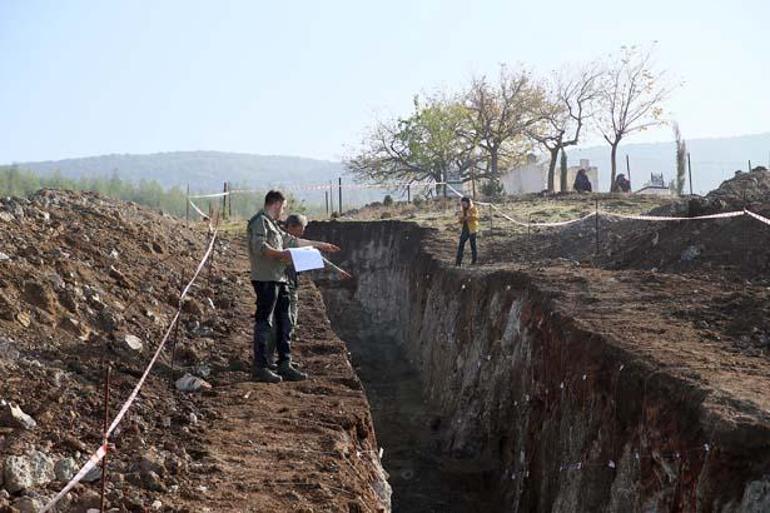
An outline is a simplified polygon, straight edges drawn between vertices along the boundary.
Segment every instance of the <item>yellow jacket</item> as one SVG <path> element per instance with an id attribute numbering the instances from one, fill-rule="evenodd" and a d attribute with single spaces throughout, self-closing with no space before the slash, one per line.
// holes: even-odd
<path id="1" fill-rule="evenodd" d="M 458 222 L 461 226 L 467 221 L 469 233 L 473 234 L 477 233 L 479 225 L 479 216 L 477 207 L 473 205 L 465 211 L 463 208 L 458 216 Z"/>

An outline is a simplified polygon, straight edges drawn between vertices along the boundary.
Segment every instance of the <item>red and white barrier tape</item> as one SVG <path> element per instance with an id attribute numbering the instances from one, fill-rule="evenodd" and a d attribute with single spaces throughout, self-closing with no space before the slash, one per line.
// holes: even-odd
<path id="1" fill-rule="evenodd" d="M 760 215 L 747 210 L 744 210 L 745 213 L 755 219 L 759 221 L 768 225 L 770 225 L 770 219 Z"/>
<path id="2" fill-rule="evenodd" d="M 180 295 L 177 310 L 153 356 L 133 390 L 118 412 L 106 433 L 105 438 L 109 438 L 134 402 L 166 343 L 175 325 L 179 318 L 183 301 L 195 281 L 212 253 L 216 241 L 217 231 L 216 229 L 211 237 L 207 250 L 197 267 L 193 276 Z M 94 453 L 76 475 L 39 513 L 46 513 L 78 483 L 82 480 L 89 471 L 104 458 L 107 451 L 107 444 L 105 443 Z"/>
<path id="3" fill-rule="evenodd" d="M 375 189 L 395 189 L 409 186 L 414 187 L 433 187 L 444 184 L 441 182 L 416 182 L 412 183 L 406 182 L 399 182 L 395 183 L 369 184 L 358 184 L 354 183 L 346 184 L 342 184 L 342 189 L 352 190 Z M 320 190 L 338 189 L 340 184 L 294 184 L 296 185 L 274 186 L 279 189 L 295 191 Z M 234 194 L 264 193 L 266 189 L 234 189 L 226 192 L 206 194 L 192 195 L 187 197 L 193 199 L 218 198 Z"/>
<path id="4" fill-rule="evenodd" d="M 192 200 L 188 199 L 188 201 L 192 207 L 199 215 L 205 219 L 209 219 L 209 216 L 202 211 Z"/>
<path id="5" fill-rule="evenodd" d="M 651 221 L 683 221 L 698 220 L 715 219 L 737 217 L 744 215 L 746 211 L 734 211 L 721 213 L 690 217 L 662 216 L 642 215 L 622 214 L 604 211 L 600 213 L 615 217 L 634 220 Z"/>

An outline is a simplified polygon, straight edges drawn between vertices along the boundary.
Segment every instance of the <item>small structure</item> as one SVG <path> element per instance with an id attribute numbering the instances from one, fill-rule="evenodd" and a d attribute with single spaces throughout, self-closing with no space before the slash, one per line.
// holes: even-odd
<path id="1" fill-rule="evenodd" d="M 536 155 L 530 154 L 527 158 L 526 164 L 512 169 L 505 173 L 500 180 L 508 194 L 516 195 L 520 194 L 537 193 L 547 190 L 548 182 L 548 162 L 538 162 Z M 567 167 L 567 188 L 564 192 L 573 192 L 573 186 L 578 169 L 585 169 L 588 178 L 591 183 L 593 191 L 598 191 L 598 168 L 591 165 L 589 159 L 580 159 L 579 165 Z M 561 192 L 560 183 L 560 169 L 557 165 L 555 172 L 554 186 L 555 192 Z"/>
<path id="2" fill-rule="evenodd" d="M 641 188 L 633 193 L 635 194 L 648 195 L 671 196 L 673 193 L 670 187 L 666 185 L 664 177 L 662 173 L 656 174 L 651 172 L 650 181 Z"/>

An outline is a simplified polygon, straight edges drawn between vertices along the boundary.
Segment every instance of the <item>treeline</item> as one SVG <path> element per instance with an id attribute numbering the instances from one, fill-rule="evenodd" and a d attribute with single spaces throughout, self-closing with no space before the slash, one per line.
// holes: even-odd
<path id="1" fill-rule="evenodd" d="M 622 47 L 618 53 L 587 63 L 569 65 L 545 75 L 536 75 L 523 66 L 502 66 L 497 77 L 476 76 L 464 87 L 456 91 L 414 98 L 412 113 L 406 116 L 378 120 L 365 136 L 362 146 L 346 160 L 347 167 L 361 178 L 384 182 L 457 181 L 487 184 L 493 191 L 498 178 L 524 161 L 529 153 L 541 153 L 549 163 L 547 190 L 555 191 L 557 162 L 566 159 L 566 151 L 584 141 L 587 134 L 592 133 L 607 143 L 611 162 L 611 182 L 614 190 L 617 168 L 617 150 L 620 143 L 633 134 L 668 122 L 664 117 L 663 103 L 672 90 L 664 72 L 656 68 L 652 55 L 653 48 Z M 566 165 L 560 177 L 561 190 L 565 189 Z"/>
<path id="2" fill-rule="evenodd" d="M 56 171 L 50 175 L 42 175 L 13 166 L 0 166 L 0 195 L 9 196 L 26 197 L 42 188 L 63 189 L 81 191 L 93 191 L 115 199 L 130 201 L 165 212 L 178 217 L 185 217 L 187 209 L 187 201 L 186 192 L 179 187 L 164 188 L 155 180 L 141 180 L 136 183 L 123 179 L 114 171 L 110 177 L 70 178 L 64 177 L 60 172 Z M 234 217 L 247 218 L 254 214 L 262 205 L 265 193 L 255 192 L 234 195 L 231 208 Z M 194 200 L 199 208 L 208 214 L 210 204 L 212 209 L 221 208 L 221 198 Z M 290 210 L 297 212 L 304 212 L 304 205 L 295 201 L 290 197 Z M 190 214 L 194 220 L 198 216 L 191 208 Z"/>

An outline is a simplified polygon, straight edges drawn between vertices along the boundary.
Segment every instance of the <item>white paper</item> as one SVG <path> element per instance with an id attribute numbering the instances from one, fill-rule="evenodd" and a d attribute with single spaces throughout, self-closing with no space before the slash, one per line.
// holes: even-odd
<path id="1" fill-rule="evenodd" d="M 296 272 L 301 272 L 309 270 L 324 268 L 323 258 L 320 252 L 316 249 L 312 247 L 303 247 L 299 248 L 290 248 L 289 251 L 291 255 L 294 268 L 295 268 Z"/>

